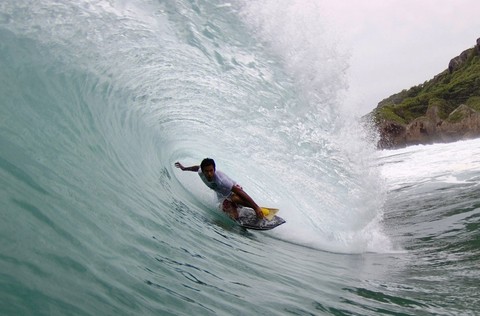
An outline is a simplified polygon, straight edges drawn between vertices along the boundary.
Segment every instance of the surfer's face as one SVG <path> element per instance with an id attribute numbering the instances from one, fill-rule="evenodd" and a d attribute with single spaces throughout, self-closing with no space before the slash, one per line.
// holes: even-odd
<path id="1" fill-rule="evenodd" d="M 202 172 L 208 181 L 213 181 L 215 173 L 215 169 L 213 165 L 208 165 L 203 168 Z"/>

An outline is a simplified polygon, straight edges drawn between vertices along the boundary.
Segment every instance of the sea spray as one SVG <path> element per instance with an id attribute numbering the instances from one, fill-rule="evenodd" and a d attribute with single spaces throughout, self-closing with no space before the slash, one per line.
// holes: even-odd
<path id="1" fill-rule="evenodd" d="M 308 218 L 313 231 L 320 232 L 323 237 L 318 238 L 315 232 L 307 237 L 313 245 L 318 242 L 332 251 L 384 251 L 390 248 L 388 239 L 382 232 L 381 222 L 384 197 L 381 177 L 371 162 L 375 157 L 375 149 L 366 138 L 362 127 L 347 104 L 342 104 L 341 94 L 347 87 L 345 74 L 348 67 L 348 52 L 342 51 L 330 35 L 320 5 L 313 1 L 294 1 L 287 4 L 280 4 L 275 1 L 259 2 L 248 2 L 243 5 L 241 12 L 245 22 L 256 36 L 273 55 L 277 56 L 282 67 L 293 80 L 293 85 L 298 94 L 295 106 L 287 110 L 294 115 L 290 119 L 289 126 L 283 126 L 294 138 L 291 142 L 292 146 L 283 159 L 286 164 L 284 171 L 279 177 L 287 178 L 287 183 L 301 183 L 301 190 L 297 187 L 289 190 L 295 192 L 294 200 L 288 207 L 296 209 L 295 213 Z"/>

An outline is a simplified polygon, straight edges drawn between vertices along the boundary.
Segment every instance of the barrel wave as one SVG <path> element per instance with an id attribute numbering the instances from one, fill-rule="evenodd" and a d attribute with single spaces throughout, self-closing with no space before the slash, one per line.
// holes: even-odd
<path id="1" fill-rule="evenodd" d="M 321 10 L 314 1 L 279 3 L 274 1 L 225 3 L 220 1 L 7 1 L 0 3 L 0 174 L 1 192 L 0 313 L 7 315 L 131 315 L 362 314 L 366 312 L 445 311 L 452 307 L 415 299 L 415 293 L 405 293 L 388 272 L 392 267 L 405 274 L 409 250 L 400 236 L 411 231 L 391 233 L 392 224 L 385 223 L 385 206 L 401 204 L 391 192 L 399 192 L 399 187 L 386 185 L 384 171 L 393 158 L 378 155 L 341 97 L 347 86 L 344 70 L 348 67 L 347 53 L 340 51 L 322 23 Z M 214 196 L 195 174 L 176 170 L 173 163 L 197 164 L 205 157 L 215 158 L 218 168 L 240 183 L 259 204 L 280 208 L 287 223 L 267 233 L 242 230 L 216 208 Z"/>

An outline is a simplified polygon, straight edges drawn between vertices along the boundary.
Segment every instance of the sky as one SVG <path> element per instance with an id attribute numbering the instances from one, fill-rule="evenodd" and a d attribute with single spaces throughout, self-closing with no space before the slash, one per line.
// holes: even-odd
<path id="1" fill-rule="evenodd" d="M 368 113 L 376 107 L 379 102 L 393 94 L 430 80 L 437 74 L 448 68 L 449 61 L 466 49 L 473 47 L 480 36 L 480 0 L 327 0 L 320 2 L 329 26 L 344 48 L 350 52 L 350 67 L 348 71 L 349 88 L 345 101 L 361 115 Z"/>

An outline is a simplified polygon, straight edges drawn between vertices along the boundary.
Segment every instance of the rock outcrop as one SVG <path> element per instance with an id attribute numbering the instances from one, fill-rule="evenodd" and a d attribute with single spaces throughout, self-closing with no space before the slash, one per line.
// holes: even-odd
<path id="1" fill-rule="evenodd" d="M 468 59 L 470 51 L 470 49 L 463 51 L 460 55 L 450 60 L 448 67 L 449 72 L 450 74 L 459 69 L 463 66 Z"/>
<path id="2" fill-rule="evenodd" d="M 384 148 L 398 148 L 411 145 L 426 144 L 457 141 L 480 137 L 480 112 L 462 104 L 445 119 L 441 119 L 439 113 L 440 111 L 438 106 L 433 106 L 428 109 L 426 116 L 417 118 L 407 125 L 392 121 L 384 120 L 378 127 L 380 135 L 380 140 L 377 147 Z"/>

